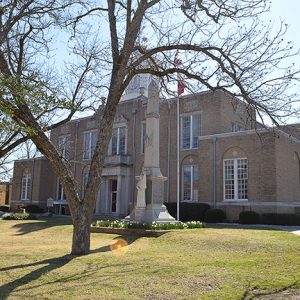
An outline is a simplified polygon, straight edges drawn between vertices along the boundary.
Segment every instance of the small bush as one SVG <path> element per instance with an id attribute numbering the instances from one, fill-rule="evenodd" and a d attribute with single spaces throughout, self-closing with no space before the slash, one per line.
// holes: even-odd
<path id="1" fill-rule="evenodd" d="M 2 219 L 7 220 L 33 220 L 37 218 L 33 215 L 26 213 L 16 213 L 8 214 L 9 213 L 2 215 Z"/>
<path id="2" fill-rule="evenodd" d="M 274 213 L 265 213 L 261 215 L 261 220 L 263 224 L 274 225 L 285 225 L 289 226 L 296 225 L 300 225 L 300 215 L 294 214 Z"/>
<path id="3" fill-rule="evenodd" d="M 208 209 L 205 213 L 205 214 L 204 218 L 205 222 L 212 223 L 217 223 L 222 222 L 226 219 L 226 215 L 224 211 L 221 209 L 214 208 L 212 209 Z"/>
<path id="4" fill-rule="evenodd" d="M 44 209 L 43 209 L 40 207 L 36 205 L 29 205 L 21 208 L 24 208 L 26 212 L 31 213 L 44 213 Z"/>
<path id="5" fill-rule="evenodd" d="M 205 212 L 210 208 L 210 205 L 206 204 L 207 203 L 191 202 L 181 202 L 180 205 L 180 221 L 186 222 L 187 221 L 203 221 Z M 163 203 L 165 204 L 167 208 L 169 213 L 176 219 L 177 219 L 177 203 L 175 202 L 169 202 L 167 203 Z"/>
<path id="6" fill-rule="evenodd" d="M 253 211 L 244 211 L 239 214 L 239 223 L 244 224 L 259 224 L 260 218 L 259 219 L 259 214 Z"/>
<path id="7" fill-rule="evenodd" d="M 6 205 L 2 205 L 4 206 L 0 206 L 0 211 L 5 212 L 9 212 L 10 210 L 10 206 Z"/>

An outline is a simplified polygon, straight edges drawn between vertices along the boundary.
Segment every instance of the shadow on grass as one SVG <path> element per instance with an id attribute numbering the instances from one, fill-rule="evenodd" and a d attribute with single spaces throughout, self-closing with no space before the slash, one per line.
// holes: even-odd
<path id="1" fill-rule="evenodd" d="M 21 269 L 30 267 L 41 266 L 41 267 L 27 274 L 20 278 L 15 279 L 15 280 L 4 285 L 0 286 L 0 300 L 5 299 L 16 289 L 20 287 L 38 279 L 45 274 L 59 268 L 63 267 L 71 261 L 78 256 L 68 254 L 63 256 L 44 260 L 37 262 L 27 264 L 23 264 L 6 267 L 0 269 L 0 272 L 4 272 L 17 269 Z M 135 242 L 140 237 L 136 236 L 118 236 L 113 239 L 115 242 L 110 245 L 104 246 L 90 251 L 90 254 L 113 251 L 117 250 L 121 248 L 129 245 Z M 80 279 L 98 271 L 99 269 L 98 267 L 97 270 L 92 272 L 88 270 L 81 274 L 81 276 L 77 276 L 80 274 L 73 275 L 69 277 L 61 278 L 50 282 L 50 284 L 57 282 L 61 282 Z M 102 269 L 110 267 L 110 265 L 102 266 L 101 270 Z M 125 243 L 119 243 L 119 241 L 125 241 Z M 118 243 L 119 247 L 113 247 Z M 48 283 L 43 283 L 43 285 L 48 284 Z M 40 285 L 34 286 L 39 287 Z"/>
<path id="2" fill-rule="evenodd" d="M 297 229 L 299 229 L 300 231 L 300 226 L 290 226 L 276 225 L 256 224 L 251 225 L 249 224 L 229 223 L 205 223 L 206 227 L 206 228 L 221 229 L 237 229 L 256 230 L 263 230 L 282 231 L 293 231 Z"/>
<path id="3" fill-rule="evenodd" d="M 256 287 L 254 287 L 245 291 L 241 299 L 242 300 L 263 299 L 268 299 L 270 300 L 275 298 L 276 297 L 281 297 L 277 299 L 295 299 L 289 297 L 297 296 L 296 300 L 300 294 L 300 289 L 299 291 L 300 285 L 300 281 L 295 281 L 295 282 L 287 286 L 285 286 L 281 288 L 270 290 L 262 290 Z"/>
<path id="4" fill-rule="evenodd" d="M 72 225 L 72 221 L 71 217 L 67 216 L 53 216 L 55 217 L 37 219 L 39 220 L 35 221 L 29 222 L 22 222 L 14 225 L 13 228 L 18 230 L 18 232 L 14 235 L 24 235 L 29 233 L 46 229 L 53 227 L 65 225 Z"/>

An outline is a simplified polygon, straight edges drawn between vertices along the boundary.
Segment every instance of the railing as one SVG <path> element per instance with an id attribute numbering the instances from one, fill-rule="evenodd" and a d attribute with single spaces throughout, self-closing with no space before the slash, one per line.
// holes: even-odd
<path id="1" fill-rule="evenodd" d="M 107 165 L 132 165 L 132 160 L 131 156 L 127 155 L 113 155 L 111 156 L 107 156 L 106 155 L 104 164 Z"/>

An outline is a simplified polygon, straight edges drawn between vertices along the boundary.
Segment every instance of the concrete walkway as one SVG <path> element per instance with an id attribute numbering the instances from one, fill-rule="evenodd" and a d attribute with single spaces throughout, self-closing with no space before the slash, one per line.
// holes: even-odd
<path id="1" fill-rule="evenodd" d="M 271 225 L 255 224 L 251 225 L 249 224 L 229 223 L 206 223 L 207 227 L 214 228 L 230 228 L 235 229 L 233 228 L 246 229 L 253 229 L 272 230 L 278 230 L 287 231 L 289 232 L 300 236 L 300 226 L 291 226 L 275 225 Z"/>

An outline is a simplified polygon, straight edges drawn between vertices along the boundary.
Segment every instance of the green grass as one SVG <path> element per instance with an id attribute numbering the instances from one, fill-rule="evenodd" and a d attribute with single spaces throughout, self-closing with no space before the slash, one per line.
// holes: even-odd
<path id="1" fill-rule="evenodd" d="M 143 238 L 101 234 L 92 234 L 91 241 L 92 253 L 86 256 L 76 257 L 68 255 L 71 245 L 72 226 L 69 218 L 56 217 L 48 221 L 0 221 L 0 299 L 149 299 L 297 299 L 300 295 L 300 237 L 286 232 L 276 231 L 209 228 L 173 231 L 156 238 Z M 124 239 L 130 246 L 111 251 L 109 244 L 119 245 L 118 239 Z"/>

